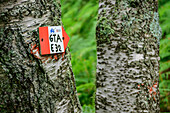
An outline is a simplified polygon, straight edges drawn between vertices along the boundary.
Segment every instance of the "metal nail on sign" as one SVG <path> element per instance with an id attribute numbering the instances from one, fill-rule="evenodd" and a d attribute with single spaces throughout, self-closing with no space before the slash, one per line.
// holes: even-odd
<path id="1" fill-rule="evenodd" d="M 46 27 L 39 27 L 39 36 L 41 51 L 41 55 L 51 54 L 58 53 L 62 53 L 64 52 L 66 48 L 70 38 L 69 37 L 65 31 L 62 26 L 50 26 Z"/>

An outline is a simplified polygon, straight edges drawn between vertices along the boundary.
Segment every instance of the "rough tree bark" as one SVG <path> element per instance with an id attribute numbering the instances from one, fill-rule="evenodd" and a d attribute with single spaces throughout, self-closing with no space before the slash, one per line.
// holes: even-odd
<path id="1" fill-rule="evenodd" d="M 161 36 L 161 30 L 159 25 L 158 8 L 158 0 L 99 0 L 99 10 L 98 12 L 99 16 L 96 30 L 97 46 L 97 66 L 96 85 L 97 89 L 96 94 L 96 113 L 114 113 L 125 112 L 123 113 L 131 112 L 138 113 L 140 112 L 157 113 L 160 111 L 159 104 L 159 91 L 158 87 L 159 77 L 159 39 Z"/>
<path id="2" fill-rule="evenodd" d="M 71 57 L 68 48 L 66 49 L 65 54 L 50 55 L 42 56 L 39 53 L 38 28 L 41 26 L 53 26 L 62 25 L 61 19 L 60 4 L 59 0 L 55 1 L 51 0 L 1 0 L 0 3 L 0 111 L 6 113 L 4 112 L 31 113 L 67 113 L 80 113 L 81 109 L 77 95 L 75 84 L 74 77 L 72 70 L 70 61 Z"/>

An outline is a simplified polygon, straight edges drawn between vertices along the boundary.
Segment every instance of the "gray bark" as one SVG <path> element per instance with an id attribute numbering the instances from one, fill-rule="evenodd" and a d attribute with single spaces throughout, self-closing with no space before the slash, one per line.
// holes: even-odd
<path id="1" fill-rule="evenodd" d="M 62 25 L 61 18 L 60 5 L 60 1 L 46 0 L 1 0 L 0 3 L 0 111 L 6 113 L 6 112 L 27 113 L 80 113 L 81 109 L 77 95 L 73 72 L 72 73 L 71 58 L 68 48 L 67 48 L 64 54 L 51 55 L 41 56 L 39 52 L 38 29 L 41 26 L 55 26 Z"/>
<path id="2" fill-rule="evenodd" d="M 160 113 L 159 102 L 159 86 L 158 88 L 159 80 L 159 40 L 161 36 L 161 30 L 159 24 L 159 20 L 157 8 L 158 2 L 157 0 L 99 0 L 99 9 L 98 14 L 99 16 L 96 30 L 97 46 L 97 64 L 96 87 L 97 88 L 96 95 L 96 113 L 132 113 L 130 112 L 139 113 Z"/>

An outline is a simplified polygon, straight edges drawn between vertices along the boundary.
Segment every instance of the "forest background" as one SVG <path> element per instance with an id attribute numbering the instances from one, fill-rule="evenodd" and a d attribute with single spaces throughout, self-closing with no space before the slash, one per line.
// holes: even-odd
<path id="1" fill-rule="evenodd" d="M 83 109 L 83 113 L 94 113 L 95 111 L 95 86 L 96 64 L 97 59 L 96 48 L 96 44 L 95 33 L 97 21 L 98 5 L 98 0 L 61 0 L 62 20 L 65 29 L 70 38 L 70 40 L 69 45 L 72 57 L 72 62 L 73 70 L 75 77 L 76 83 L 79 99 L 81 103 Z M 168 0 L 159 0 L 159 7 L 160 25 L 162 29 L 162 38 L 160 41 L 160 70 L 159 74 L 160 74 L 159 78 L 160 82 L 159 81 L 160 97 L 160 104 L 161 112 L 170 112 L 170 1 Z"/>

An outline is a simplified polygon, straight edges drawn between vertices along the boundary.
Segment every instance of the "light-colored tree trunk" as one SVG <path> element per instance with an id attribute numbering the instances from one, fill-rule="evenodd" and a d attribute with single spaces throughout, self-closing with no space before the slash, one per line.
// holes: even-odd
<path id="1" fill-rule="evenodd" d="M 73 72 L 72 73 L 71 58 L 68 48 L 66 49 L 65 54 L 50 55 L 42 56 L 40 55 L 39 46 L 39 40 L 38 28 L 41 26 L 55 26 L 62 25 L 61 18 L 60 5 L 60 1 L 46 0 L 1 0 L 0 3 L 0 111 L 4 113 L 8 112 L 23 113 L 80 113 L 81 109 L 77 95 Z"/>
<path id="2" fill-rule="evenodd" d="M 136 113 L 157 113 L 160 111 L 159 104 L 159 88 L 158 90 L 159 76 L 159 39 L 161 36 L 161 30 L 159 26 L 159 19 L 157 10 L 158 2 L 157 0 L 99 0 L 99 9 L 98 13 L 99 17 L 96 30 L 97 46 L 97 68 L 96 85 L 97 89 L 96 94 L 96 113 L 129 113 L 133 112 Z"/>

